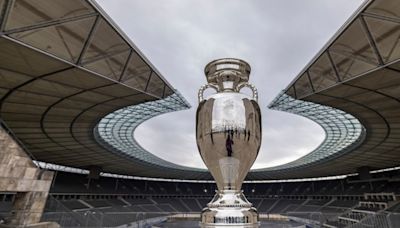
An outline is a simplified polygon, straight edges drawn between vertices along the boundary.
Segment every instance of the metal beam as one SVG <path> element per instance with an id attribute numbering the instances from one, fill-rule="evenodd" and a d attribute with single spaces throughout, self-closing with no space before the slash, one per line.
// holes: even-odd
<path id="1" fill-rule="evenodd" d="M 331 65 L 334 70 L 336 77 L 339 83 L 341 80 L 338 69 L 337 68 L 330 53 L 329 49 L 327 49 L 326 52 L 327 55 L 330 63 L 331 63 Z"/>
<path id="2" fill-rule="evenodd" d="M 82 62 L 81 60 L 81 65 L 85 65 L 88 64 L 104 59 L 110 58 L 117 55 L 121 54 L 130 50 L 132 49 L 130 48 L 128 48 L 121 51 L 111 52 L 110 52 L 106 54 L 102 55 L 97 56 L 99 57 L 92 58 L 88 61 Z"/>
<path id="3" fill-rule="evenodd" d="M 166 84 L 164 84 L 162 95 L 163 98 L 165 98 L 166 86 Z"/>
<path id="4" fill-rule="evenodd" d="M 142 93 L 146 95 L 150 96 L 156 99 L 162 99 L 162 97 L 149 93 L 144 90 L 139 89 L 123 83 L 119 83 L 119 82 L 103 75 L 88 69 L 66 60 L 58 57 L 52 54 L 46 52 L 40 49 L 33 47 L 22 42 L 11 37 L 5 36 L 1 36 L 1 38 L 2 38 L 20 45 L 27 48 L 31 50 L 33 50 L 46 56 L 54 59 L 64 63 L 70 66 L 76 67 L 78 69 L 92 74 L 99 77 L 112 81 L 114 81 L 127 88 L 129 88 Z"/>
<path id="5" fill-rule="evenodd" d="M 6 0 L 3 7 L 2 12 L 0 19 L 0 35 L 2 31 L 4 31 L 8 18 L 10 12 L 14 4 L 14 0 Z"/>
<path id="6" fill-rule="evenodd" d="M 307 70 L 306 73 L 308 79 L 312 89 L 312 93 L 313 91 L 315 94 L 315 89 L 312 81 L 309 73 L 309 70 Z"/>
<path id="7" fill-rule="evenodd" d="M 121 72 L 121 74 L 118 80 L 119 81 L 121 81 L 123 76 L 125 73 L 128 67 L 128 65 L 131 59 L 133 52 L 134 52 L 132 48 L 131 47 L 130 52 L 128 56 L 125 64 Z"/>
<path id="8" fill-rule="evenodd" d="M 389 17 L 381 15 L 379 15 L 371 13 L 370 13 L 365 12 L 361 14 L 361 16 L 374 18 L 377 19 L 391 22 L 395 23 L 399 23 L 400 25 L 400 19 L 398 18 Z"/>
<path id="9" fill-rule="evenodd" d="M 125 42 L 134 49 L 134 50 L 155 73 L 171 88 L 173 88 L 173 87 L 163 76 L 158 70 L 145 56 L 132 41 L 118 26 L 107 14 L 100 6 L 96 1 L 97 0 L 85 0 L 88 2 L 92 5 L 92 7 L 100 13 L 105 21 L 110 25 Z"/>
<path id="10" fill-rule="evenodd" d="M 384 65 L 384 62 L 382 57 L 380 53 L 376 43 L 369 29 L 364 17 L 362 16 L 360 16 L 360 21 L 363 29 L 367 36 L 367 38 L 372 48 L 377 60 L 378 60 L 379 64 L 380 65 Z"/>
<path id="11" fill-rule="evenodd" d="M 298 97 L 297 96 L 297 92 L 295 87 L 295 83 L 294 82 L 292 86 L 294 94 L 295 97 L 293 98 L 297 99 Z"/>
<path id="12" fill-rule="evenodd" d="M 87 37 L 84 43 L 83 47 L 79 56 L 76 62 L 77 65 L 80 65 L 84 54 L 88 48 L 89 44 L 91 41 L 93 37 L 93 34 L 95 30 L 99 23 L 100 16 L 98 15 L 95 20 Z"/>
<path id="13" fill-rule="evenodd" d="M 7 35 L 11 35 L 11 34 L 23 32 L 38 29 L 48 27 L 65 23 L 77 21 L 93 17 L 98 15 L 98 13 L 88 13 L 90 14 L 86 14 L 72 17 L 64 19 L 61 19 L 43 22 L 44 23 L 39 23 L 34 25 L 28 26 L 21 28 L 12 29 L 7 31 L 4 31 L 3 34 Z"/>
<path id="14" fill-rule="evenodd" d="M 7 0 L 6 0 L 1 3 L 0 4 L 0 29 L 1 27 L 1 25 L 4 23 L 2 23 L 4 18 L 3 16 L 5 12 L 5 11 L 7 8 L 8 3 Z M 0 31 L 1 32 L 3 30 L 0 30 Z"/>
<path id="15" fill-rule="evenodd" d="M 335 50 L 333 49 L 329 49 L 330 56 L 332 53 L 334 54 L 340 55 L 347 58 L 343 60 L 336 65 L 339 65 L 345 63 L 345 62 L 350 60 L 355 61 L 359 61 L 372 65 L 380 66 L 376 63 L 378 62 L 371 61 L 367 61 L 368 59 L 363 58 L 359 56 L 357 52 L 357 54 L 353 54 L 346 52 Z"/>
<path id="16" fill-rule="evenodd" d="M 148 92 L 147 91 L 149 84 L 150 81 L 154 72 L 153 72 L 151 69 L 150 74 L 146 83 L 146 86 L 144 90 L 144 91 Z"/>

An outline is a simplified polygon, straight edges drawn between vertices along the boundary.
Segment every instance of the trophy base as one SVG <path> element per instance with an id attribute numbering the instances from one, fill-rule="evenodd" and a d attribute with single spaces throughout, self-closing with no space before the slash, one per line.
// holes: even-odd
<path id="1" fill-rule="evenodd" d="M 207 204 L 207 207 L 202 210 L 201 217 L 201 222 L 200 224 L 202 228 L 223 227 L 229 227 L 252 228 L 259 227 L 259 219 L 257 210 L 253 207 L 251 203 L 245 198 L 242 191 L 230 190 L 224 190 L 222 191 L 218 191 L 211 202 Z"/>

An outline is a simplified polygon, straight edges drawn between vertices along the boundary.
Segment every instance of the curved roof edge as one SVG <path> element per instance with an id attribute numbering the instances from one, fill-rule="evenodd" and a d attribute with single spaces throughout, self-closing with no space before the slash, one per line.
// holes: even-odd
<path id="1" fill-rule="evenodd" d="M 138 126 L 148 119 L 167 113 L 187 109 L 191 107 L 189 103 L 185 99 L 179 92 L 175 91 L 173 95 L 163 99 L 126 107 L 113 112 L 101 119 L 94 130 L 95 139 L 96 139 L 98 143 L 110 151 L 117 154 L 142 163 L 164 167 L 172 169 L 196 171 L 203 172 L 207 172 L 207 170 L 183 166 L 170 162 L 164 160 L 156 156 L 139 145 L 139 144 L 134 137 L 134 132 Z"/>
<path id="2" fill-rule="evenodd" d="M 319 124 L 324 130 L 326 134 L 324 140 L 316 149 L 302 157 L 294 161 L 278 166 L 253 170 L 253 172 L 282 171 L 290 169 L 302 167 L 314 164 L 321 161 L 324 161 L 335 158 L 337 156 L 350 152 L 364 141 L 366 134 L 365 128 L 357 118 L 341 110 L 315 103 L 301 100 L 296 100 L 282 91 L 268 106 L 270 109 L 288 112 L 305 117 Z"/>
<path id="3" fill-rule="evenodd" d="M 263 176 L 276 171 L 283 172 L 335 158 L 337 156 L 342 155 L 352 150 L 363 142 L 366 135 L 365 129 L 358 119 L 351 115 L 341 110 L 307 101 L 297 100 L 291 97 L 282 91 L 269 106 L 269 108 L 292 113 L 303 116 L 315 122 L 321 126 L 326 133 L 325 140 L 314 150 L 308 154 L 294 161 L 278 166 L 251 170 L 249 174 L 250 179 L 259 179 L 257 178 L 251 178 L 259 175 Z M 94 134 L 98 142 L 109 151 L 133 160 L 150 165 L 171 169 L 178 171 L 192 171 L 205 174 L 208 170 L 182 166 L 164 160 L 156 156 L 140 146 L 138 142 L 133 137 L 135 129 L 142 123 L 151 118 L 165 113 L 182 110 L 191 107 L 177 91 L 176 93 L 164 99 L 145 103 L 120 109 L 107 115 L 99 122 L 94 130 Z"/>

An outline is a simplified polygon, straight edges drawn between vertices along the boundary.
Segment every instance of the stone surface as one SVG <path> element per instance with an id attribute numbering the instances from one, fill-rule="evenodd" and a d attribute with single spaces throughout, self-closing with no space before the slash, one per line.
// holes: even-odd
<path id="1" fill-rule="evenodd" d="M 35 165 L 31 159 L 11 136 L 0 127 L 0 192 L 14 192 L 16 193 L 13 204 L 13 208 L 11 212 L 11 217 L 6 218 L 6 224 L 0 227 L 23 227 L 54 228 L 59 227 L 56 223 L 39 223 L 45 206 L 48 194 L 53 178 L 53 172 L 42 170 L 35 166 Z"/>

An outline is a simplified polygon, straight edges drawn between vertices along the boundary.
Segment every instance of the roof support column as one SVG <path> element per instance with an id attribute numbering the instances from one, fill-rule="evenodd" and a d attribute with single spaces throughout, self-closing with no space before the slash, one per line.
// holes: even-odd
<path id="1" fill-rule="evenodd" d="M 89 167 L 89 171 L 88 178 L 91 179 L 98 179 L 100 178 L 100 174 L 102 170 L 103 169 L 99 166 L 91 166 Z"/>
<path id="2" fill-rule="evenodd" d="M 366 180 L 371 179 L 370 171 L 370 167 L 366 166 L 362 166 L 362 167 L 357 168 L 358 175 L 360 180 Z"/>
<path id="3" fill-rule="evenodd" d="M 7 132 L 8 130 L 0 126 L 0 144 L 2 145 L 2 149 L 0 152 L 0 192 L 16 193 L 12 205 L 11 214 L 5 218 L 5 223 L 6 227 L 33 227 L 40 222 L 46 202 L 48 194 L 53 178 L 53 172 L 42 170 L 34 164 L 24 149 L 21 147 L 13 136 Z"/>

